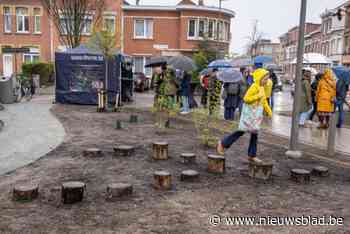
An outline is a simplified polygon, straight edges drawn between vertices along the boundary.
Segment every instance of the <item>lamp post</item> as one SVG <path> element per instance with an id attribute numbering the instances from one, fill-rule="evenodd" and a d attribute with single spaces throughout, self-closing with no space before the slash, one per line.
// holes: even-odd
<path id="1" fill-rule="evenodd" d="M 304 46 L 305 24 L 306 18 L 307 0 L 301 0 L 301 10 L 300 15 L 299 34 L 298 42 L 297 61 L 296 69 L 295 84 L 295 91 L 293 107 L 293 111 L 292 126 L 291 131 L 290 146 L 289 151 L 285 154 L 292 157 L 301 157 L 301 152 L 297 151 L 298 147 L 299 127 L 299 111 L 301 102 L 300 98 L 302 89 L 301 88 L 302 71 L 304 51 Z"/>

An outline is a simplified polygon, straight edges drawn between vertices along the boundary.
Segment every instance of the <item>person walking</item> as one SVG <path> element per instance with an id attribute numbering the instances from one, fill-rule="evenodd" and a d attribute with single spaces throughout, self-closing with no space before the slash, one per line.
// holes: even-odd
<path id="1" fill-rule="evenodd" d="M 312 121 L 314 117 L 317 112 L 317 105 L 316 94 L 319 81 L 321 78 L 323 74 L 322 73 L 318 73 L 315 77 L 316 78 L 312 81 L 311 86 L 312 105 L 312 112 L 310 113 L 309 120 Z"/>
<path id="2" fill-rule="evenodd" d="M 309 117 L 310 114 L 312 110 L 312 103 L 311 84 L 311 71 L 307 70 L 303 70 L 302 86 L 302 90 L 300 100 L 301 98 L 300 104 L 299 115 L 300 113 L 299 120 L 299 126 L 301 127 L 305 127 L 305 122 Z"/>
<path id="3" fill-rule="evenodd" d="M 185 71 L 181 80 L 180 89 L 181 98 L 182 102 L 182 108 L 180 114 L 186 114 L 190 113 L 189 99 L 191 90 L 191 75 L 186 72 Z"/>
<path id="4" fill-rule="evenodd" d="M 214 68 L 211 72 L 209 79 L 208 96 L 209 94 L 209 115 L 213 115 L 213 114 L 218 112 L 220 108 L 220 100 L 221 86 L 221 82 L 217 79 L 217 75 L 218 69 Z"/>
<path id="5" fill-rule="evenodd" d="M 249 88 L 253 83 L 253 80 L 249 73 L 249 70 L 246 68 L 241 66 L 240 71 L 241 72 L 243 77 L 242 82 L 240 86 L 240 98 L 238 106 L 239 108 L 239 112 L 241 116 L 243 104 L 243 99 L 246 93 Z"/>
<path id="6" fill-rule="evenodd" d="M 336 86 L 336 107 L 339 112 L 336 128 L 341 128 L 344 122 L 345 115 L 344 110 L 344 103 L 346 103 L 346 99 L 349 88 L 349 86 L 344 79 L 337 79 Z"/>
<path id="7" fill-rule="evenodd" d="M 320 123 L 319 129 L 328 129 L 329 125 L 330 116 L 334 111 L 334 103 L 336 96 L 336 82 L 334 78 L 333 73 L 330 69 L 326 69 L 324 74 L 320 80 L 318 86 L 316 94 L 317 108 L 317 112 L 319 117 Z"/>
<path id="8" fill-rule="evenodd" d="M 223 86 L 223 90 L 222 97 L 224 101 L 224 109 L 225 107 L 224 115 L 224 119 L 227 120 L 234 120 L 235 114 L 235 110 L 239 107 L 240 101 L 240 90 L 241 82 L 238 82 L 234 83 L 225 83 Z"/>
<path id="9" fill-rule="evenodd" d="M 201 76 L 200 79 L 200 83 L 202 88 L 201 103 L 204 108 L 208 107 L 207 106 L 208 100 L 208 95 L 209 79 L 209 75 L 205 75 L 207 76 Z"/>
<path id="10" fill-rule="evenodd" d="M 217 148 L 217 154 L 224 155 L 226 149 L 227 149 L 242 136 L 247 132 L 250 132 L 251 136 L 248 151 L 248 161 L 256 163 L 261 163 L 262 161 L 257 158 L 257 154 L 258 132 L 260 128 L 261 123 L 263 119 L 263 112 L 264 110 L 271 119 L 272 115 L 272 111 L 267 101 L 264 88 L 266 84 L 269 77 L 269 72 L 264 69 L 258 69 L 253 73 L 254 83 L 248 90 L 244 98 L 244 104 L 243 111 L 241 116 L 239 129 L 235 132 L 225 137 L 218 143 Z"/>

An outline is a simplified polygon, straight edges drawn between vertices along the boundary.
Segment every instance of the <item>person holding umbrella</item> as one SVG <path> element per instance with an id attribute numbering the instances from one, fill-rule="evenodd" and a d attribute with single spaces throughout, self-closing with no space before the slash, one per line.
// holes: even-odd
<path id="1" fill-rule="evenodd" d="M 183 72 L 181 81 L 180 90 L 182 104 L 182 108 L 180 114 L 185 114 L 183 115 L 190 113 L 190 106 L 189 99 L 191 91 L 191 75 L 186 72 Z"/>
<path id="2" fill-rule="evenodd" d="M 333 70 L 337 78 L 336 85 L 336 108 L 338 109 L 339 113 L 338 119 L 337 122 L 337 128 L 341 128 L 343 124 L 345 116 L 344 109 L 344 103 L 346 103 L 346 99 L 349 88 L 350 78 L 350 71 L 348 68 L 342 67 L 334 67 Z"/>

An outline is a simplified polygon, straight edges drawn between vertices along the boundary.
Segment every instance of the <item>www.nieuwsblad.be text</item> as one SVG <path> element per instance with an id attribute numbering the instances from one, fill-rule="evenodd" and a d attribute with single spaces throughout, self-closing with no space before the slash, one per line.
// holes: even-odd
<path id="1" fill-rule="evenodd" d="M 209 217 L 209 224 L 215 227 L 220 225 L 235 226 L 340 226 L 344 225 L 344 218 L 340 217 L 328 216 L 307 216 L 291 217 L 263 216 L 252 216 L 248 217 L 238 216 L 227 216 L 213 215 Z"/>

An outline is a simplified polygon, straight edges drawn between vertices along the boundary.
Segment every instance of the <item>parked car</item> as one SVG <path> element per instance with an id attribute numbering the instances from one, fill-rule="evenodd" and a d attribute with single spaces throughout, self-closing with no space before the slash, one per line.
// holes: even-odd
<path id="1" fill-rule="evenodd" d="M 134 86 L 134 88 L 136 91 L 143 92 L 150 89 L 151 82 L 150 78 L 146 77 L 144 73 L 140 72 L 137 72 L 133 74 Z"/>

